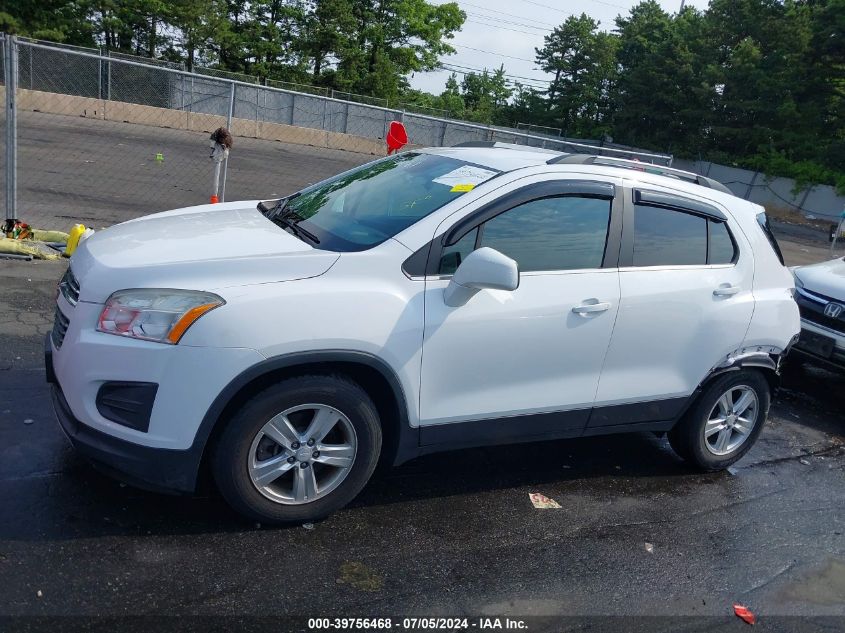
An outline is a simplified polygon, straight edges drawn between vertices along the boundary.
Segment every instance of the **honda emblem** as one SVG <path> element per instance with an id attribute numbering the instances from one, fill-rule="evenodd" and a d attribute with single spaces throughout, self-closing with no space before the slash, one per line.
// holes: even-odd
<path id="1" fill-rule="evenodd" d="M 827 304 L 824 310 L 825 316 L 836 319 L 842 314 L 845 309 L 845 306 L 832 302 Z"/>

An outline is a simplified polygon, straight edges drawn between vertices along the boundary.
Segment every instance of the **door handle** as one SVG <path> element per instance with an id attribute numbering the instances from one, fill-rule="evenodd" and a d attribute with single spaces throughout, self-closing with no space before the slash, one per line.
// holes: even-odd
<path id="1" fill-rule="evenodd" d="M 572 312 L 582 315 L 593 313 L 598 313 L 606 311 L 610 308 L 610 303 L 606 302 L 596 302 L 598 303 L 580 305 L 572 308 Z"/>
<path id="2" fill-rule="evenodd" d="M 741 288 L 730 284 L 722 284 L 717 288 L 713 291 L 713 295 L 718 297 L 727 296 L 731 296 L 735 295 L 740 292 Z"/>

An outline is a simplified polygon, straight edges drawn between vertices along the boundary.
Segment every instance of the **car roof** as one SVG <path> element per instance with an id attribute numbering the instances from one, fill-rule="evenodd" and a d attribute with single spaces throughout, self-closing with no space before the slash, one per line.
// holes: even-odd
<path id="1" fill-rule="evenodd" d="M 509 145 L 498 143 L 494 145 L 477 146 L 473 145 L 446 147 L 440 147 L 424 148 L 424 152 L 448 157 L 505 172 L 526 167 L 537 166 L 547 163 L 551 158 L 562 155 L 561 152 L 528 146 Z"/>
<path id="2" fill-rule="evenodd" d="M 696 186 L 693 191 L 701 187 L 734 197 L 733 192 L 720 182 L 697 174 L 651 163 L 592 154 L 575 154 L 542 148 L 496 142 L 471 142 L 451 147 L 428 148 L 422 151 L 452 158 L 505 172 L 532 166 L 551 165 L 589 165 L 598 168 L 610 168 L 609 173 L 623 176 L 634 177 L 669 186 L 678 186 L 684 184 L 691 184 Z M 608 173 L 607 169 L 596 169 L 596 173 Z M 658 178 L 640 178 L 646 174 Z M 688 187 L 677 187 L 688 191 Z"/>

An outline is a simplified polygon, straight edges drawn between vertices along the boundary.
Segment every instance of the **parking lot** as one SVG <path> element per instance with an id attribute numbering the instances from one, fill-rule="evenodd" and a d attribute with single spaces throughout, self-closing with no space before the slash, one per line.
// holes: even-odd
<path id="1" fill-rule="evenodd" d="M 825 616 L 845 616 L 845 516 L 841 510 L 845 477 L 845 391 L 842 376 L 814 367 L 788 367 L 768 424 L 755 448 L 728 472 L 702 475 L 684 465 L 663 440 L 647 433 L 469 450 L 425 457 L 377 474 L 352 506 L 317 524 L 280 529 L 247 523 L 230 511 L 212 489 L 190 499 L 142 492 L 101 475 L 71 451 L 53 416 L 43 375 L 42 340 L 51 325 L 56 284 L 67 262 L 1 262 L 0 270 L 0 615 L 50 616 L 199 615 L 258 616 L 396 616 L 400 615 L 495 616 L 605 615 L 682 616 L 683 628 L 744 627 L 733 615 L 733 604 L 743 603 L 757 613 L 764 630 L 797 630 L 795 622 L 782 616 L 816 616 L 798 628 L 830 629 L 843 623 Z M 291 169 L 291 189 L 339 170 L 356 157 L 316 155 L 317 150 L 278 144 L 280 154 L 315 157 L 307 174 Z M 824 244 L 803 240 L 785 227 L 781 235 L 789 264 L 801 264 L 825 258 Z M 535 491 L 557 500 L 561 509 L 535 510 L 528 498 Z M 649 630 L 678 630 L 678 619 L 650 620 Z M 560 621 L 537 620 L 536 630 L 560 630 Z M 113 208 L 101 221 L 120 219 Z M 688 615 L 722 619 L 689 620 Z"/>

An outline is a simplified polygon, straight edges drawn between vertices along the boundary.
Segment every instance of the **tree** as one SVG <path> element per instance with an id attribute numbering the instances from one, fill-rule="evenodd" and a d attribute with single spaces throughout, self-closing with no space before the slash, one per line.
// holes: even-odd
<path id="1" fill-rule="evenodd" d="M 616 38 L 609 34 L 597 31 L 600 24 L 585 14 L 571 16 L 544 38 L 545 46 L 535 49 L 537 62 L 543 71 L 555 74 L 547 92 L 548 98 L 547 106 L 554 122 L 572 135 L 579 136 L 583 135 L 592 136 L 609 125 L 610 105 L 610 92 L 615 74 L 615 58 Z"/>
<path id="2" fill-rule="evenodd" d="M 455 51 L 447 42 L 465 21 L 465 15 L 455 2 L 435 5 L 423 0 L 356 0 L 352 5 L 352 13 L 356 22 L 355 46 L 347 50 L 338 63 L 338 74 L 350 84 L 355 91 L 395 100 L 404 84 L 404 78 L 408 73 L 436 69 L 440 56 Z"/>
<path id="3" fill-rule="evenodd" d="M 499 114 L 514 90 L 508 86 L 503 66 L 490 74 L 486 68 L 482 73 L 466 73 L 461 85 L 462 95 L 466 108 L 466 117 L 471 120 L 487 124 L 499 121 Z"/>
<path id="4" fill-rule="evenodd" d="M 39 39 L 48 40 L 83 46 L 90 46 L 94 44 L 92 29 L 88 21 L 90 17 L 90 7 L 84 2 L 69 2 L 65 0 L 0 0 L 0 30 L 11 33 Z"/>
<path id="5" fill-rule="evenodd" d="M 446 82 L 446 86 L 438 101 L 438 106 L 448 112 L 449 116 L 457 118 L 463 118 L 465 114 L 466 105 L 463 97 L 460 92 L 460 86 L 457 79 L 457 75 L 452 72 Z"/>
<path id="6" fill-rule="evenodd" d="M 305 21 L 303 49 L 311 63 L 313 80 L 319 83 L 327 61 L 332 57 L 345 58 L 354 45 L 356 24 L 353 13 L 351 0 L 320 0 L 312 3 Z"/>
<path id="7" fill-rule="evenodd" d="M 628 16 L 615 19 L 619 40 L 617 53 L 618 77 L 613 91 L 614 107 L 613 136 L 620 141 L 664 151 L 686 152 L 697 145 L 704 132 L 704 125 L 707 120 L 705 103 L 712 88 L 708 86 L 700 60 L 706 55 L 704 43 L 700 35 L 702 17 L 694 8 L 687 8 L 680 17 L 674 18 L 664 11 L 655 0 L 647 0 L 632 8 Z"/>

